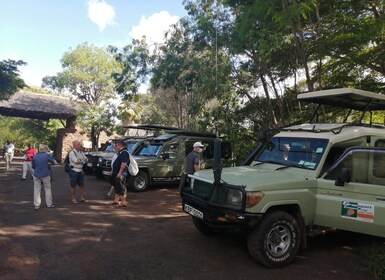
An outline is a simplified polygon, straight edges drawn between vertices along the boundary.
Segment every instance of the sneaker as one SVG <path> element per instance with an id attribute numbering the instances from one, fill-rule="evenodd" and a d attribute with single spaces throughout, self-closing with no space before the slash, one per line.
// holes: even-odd
<path id="1" fill-rule="evenodd" d="M 39 210 L 40 208 L 40 206 L 35 206 L 34 208 L 35 210 Z"/>
<path id="2" fill-rule="evenodd" d="M 48 206 L 46 207 L 48 208 L 54 208 L 56 206 L 53 204 Z"/>
<path id="3" fill-rule="evenodd" d="M 21 180 L 26 180 L 26 178 L 22 178 Z"/>

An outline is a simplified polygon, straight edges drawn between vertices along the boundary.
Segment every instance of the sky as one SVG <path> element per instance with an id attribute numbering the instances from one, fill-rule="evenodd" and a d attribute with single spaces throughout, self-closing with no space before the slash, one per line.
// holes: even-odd
<path id="1" fill-rule="evenodd" d="M 187 15 L 182 4 L 183 0 L 143 0 L 139 1 L 131 0 L 0 0 L 0 60 L 8 59 L 21 60 L 25 61 L 28 65 L 20 67 L 21 76 L 28 85 L 41 86 L 41 79 L 46 76 L 55 75 L 62 70 L 60 60 L 64 53 L 74 49 L 80 44 L 85 42 L 100 47 L 111 45 L 122 47 L 131 43 L 132 39 L 141 38 L 144 34 L 148 39 L 149 44 L 162 42 L 162 36 L 169 26 L 175 23 L 181 18 Z"/>

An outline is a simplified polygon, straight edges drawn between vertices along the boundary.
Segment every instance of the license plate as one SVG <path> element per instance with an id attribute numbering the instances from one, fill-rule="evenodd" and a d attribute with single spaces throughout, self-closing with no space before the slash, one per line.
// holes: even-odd
<path id="1" fill-rule="evenodd" d="M 92 167 L 92 163 L 87 163 L 87 167 Z"/>
<path id="2" fill-rule="evenodd" d="M 102 174 L 105 175 L 110 175 L 110 172 L 108 171 L 102 171 Z"/>
<path id="3" fill-rule="evenodd" d="M 187 204 L 185 204 L 184 207 L 184 211 L 191 215 L 192 216 L 196 217 L 203 220 L 203 213 L 200 211 L 194 208 Z"/>

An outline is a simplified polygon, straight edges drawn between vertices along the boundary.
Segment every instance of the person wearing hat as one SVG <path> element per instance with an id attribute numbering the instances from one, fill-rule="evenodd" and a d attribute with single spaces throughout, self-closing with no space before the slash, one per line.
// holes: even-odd
<path id="1" fill-rule="evenodd" d="M 199 171 L 200 167 L 200 154 L 202 153 L 204 145 L 200 142 L 195 142 L 193 145 L 193 150 L 188 154 L 186 158 L 185 173 L 189 174 L 193 174 L 198 171 Z"/>

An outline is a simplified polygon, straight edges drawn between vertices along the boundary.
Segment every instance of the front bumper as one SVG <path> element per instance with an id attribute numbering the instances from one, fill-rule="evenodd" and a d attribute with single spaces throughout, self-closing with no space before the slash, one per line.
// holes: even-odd
<path id="1" fill-rule="evenodd" d="M 262 218 L 262 214 L 254 214 L 222 208 L 215 206 L 211 206 L 206 203 L 203 203 L 192 198 L 187 197 L 183 197 L 182 202 L 182 206 L 184 211 L 191 216 L 196 217 L 200 219 L 205 223 L 209 225 L 214 228 L 221 229 L 233 229 L 237 228 L 244 229 L 255 227 L 259 222 Z M 191 208 L 198 211 L 202 215 L 197 215 L 195 211 L 190 211 Z"/>
<path id="2" fill-rule="evenodd" d="M 216 191 L 214 186 L 213 190 L 206 192 L 204 197 L 202 194 L 194 194 L 189 184 L 190 178 L 183 174 L 180 184 L 180 193 L 182 200 L 183 211 L 190 215 L 199 219 L 211 227 L 219 229 L 230 228 L 248 228 L 256 226 L 262 218 L 262 214 L 245 212 L 245 200 L 240 208 L 234 209 L 218 203 L 218 200 L 212 199 L 215 195 Z M 229 188 L 236 188 L 233 186 L 227 186 Z M 221 187 L 226 188 L 226 186 Z"/>

